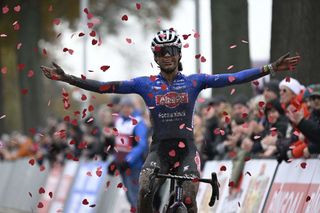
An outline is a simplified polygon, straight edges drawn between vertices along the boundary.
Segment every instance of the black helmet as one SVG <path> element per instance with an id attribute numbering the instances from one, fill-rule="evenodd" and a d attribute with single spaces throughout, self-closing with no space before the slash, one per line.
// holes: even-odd
<path id="1" fill-rule="evenodd" d="M 155 37 L 153 39 L 151 43 L 151 48 L 153 52 L 157 52 L 157 48 L 160 48 L 166 46 L 172 46 L 177 47 L 181 51 L 182 43 L 177 32 L 173 29 L 171 28 L 169 29 L 159 31 Z"/>

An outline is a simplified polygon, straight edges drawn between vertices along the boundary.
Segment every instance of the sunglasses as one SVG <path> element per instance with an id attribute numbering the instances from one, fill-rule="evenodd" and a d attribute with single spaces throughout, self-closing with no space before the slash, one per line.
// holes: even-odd
<path id="1" fill-rule="evenodd" d="M 169 56 L 175 56 L 181 53 L 181 51 L 178 47 L 174 46 L 166 46 L 162 47 L 156 47 L 154 52 L 155 56 L 162 57 L 167 56 L 165 55 L 169 54 Z"/>

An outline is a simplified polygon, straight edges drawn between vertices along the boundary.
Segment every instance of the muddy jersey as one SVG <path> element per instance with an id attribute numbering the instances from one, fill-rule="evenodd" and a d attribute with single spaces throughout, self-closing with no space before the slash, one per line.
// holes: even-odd
<path id="1" fill-rule="evenodd" d="M 259 78 L 269 73 L 264 73 L 258 68 L 253 68 L 230 74 L 218 74 L 214 75 L 202 74 L 194 74 L 187 76 L 179 72 L 171 84 L 160 74 L 156 76 L 142 77 L 138 77 L 131 80 L 125 81 L 102 82 L 93 80 L 82 80 L 73 76 L 69 83 L 85 89 L 101 93 L 115 93 L 122 94 L 135 93 L 140 95 L 144 100 L 150 111 L 151 120 L 153 124 L 153 138 L 156 140 L 175 138 L 193 138 L 193 115 L 195 103 L 198 95 L 203 89 L 210 88 L 216 88 L 223 87 L 234 84 L 238 84 L 251 81 Z"/>

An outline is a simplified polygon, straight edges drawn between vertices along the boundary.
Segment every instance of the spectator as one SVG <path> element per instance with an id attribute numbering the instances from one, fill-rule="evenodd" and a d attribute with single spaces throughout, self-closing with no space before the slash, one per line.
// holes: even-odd
<path id="1" fill-rule="evenodd" d="M 289 123 L 284 111 L 280 103 L 276 98 L 267 103 L 265 109 L 266 124 L 260 138 L 252 145 L 252 153 L 259 153 L 263 157 L 270 157 L 275 154 L 277 150 L 276 146 L 278 142 L 285 138 Z"/>
<path id="2" fill-rule="evenodd" d="M 310 97 L 309 97 L 311 104 L 311 108 L 312 112 L 309 118 L 305 118 L 302 110 L 296 111 L 288 111 L 287 115 L 290 120 L 304 135 L 308 141 L 308 145 L 304 150 L 304 156 L 307 157 L 314 153 L 320 153 L 320 145 L 319 141 L 320 135 L 320 84 L 316 85 L 313 85 L 308 88 L 312 91 L 310 91 Z"/>
<path id="3" fill-rule="evenodd" d="M 264 96 L 266 102 L 269 102 L 275 99 L 279 99 L 279 83 L 281 83 L 277 80 L 270 80 L 269 82 L 265 84 L 263 92 L 263 96 Z"/>
<path id="4" fill-rule="evenodd" d="M 139 176 L 142 166 L 144 162 L 144 155 L 147 151 L 148 145 L 147 138 L 148 140 L 148 130 L 146 125 L 143 119 L 140 115 L 134 115 L 135 109 L 133 101 L 128 97 L 123 97 L 119 104 L 120 106 L 120 114 L 115 123 L 115 127 L 117 131 L 117 134 L 115 138 L 115 150 L 116 148 L 115 158 L 114 162 L 111 163 L 108 168 L 109 174 L 114 174 L 116 168 L 118 169 L 121 175 L 124 185 L 128 189 L 126 193 L 129 202 L 133 208 L 137 208 L 138 188 L 139 190 L 138 182 Z"/>
<path id="5" fill-rule="evenodd" d="M 305 87 L 299 83 L 296 79 L 292 78 L 286 78 L 281 81 L 279 85 L 280 91 L 280 101 L 285 112 L 292 111 L 290 112 L 302 110 L 304 118 L 308 118 L 310 114 L 308 110 L 307 106 L 303 101 L 303 95 Z M 296 126 L 293 125 L 290 132 L 291 134 L 287 135 L 288 140 L 282 140 L 278 145 L 278 149 L 279 153 L 277 158 L 279 162 L 286 159 L 286 161 L 290 158 L 298 158 L 303 156 L 303 151 L 306 146 L 307 148 L 307 142 L 303 134 L 297 130 Z M 299 134 L 297 137 L 297 132 Z"/>

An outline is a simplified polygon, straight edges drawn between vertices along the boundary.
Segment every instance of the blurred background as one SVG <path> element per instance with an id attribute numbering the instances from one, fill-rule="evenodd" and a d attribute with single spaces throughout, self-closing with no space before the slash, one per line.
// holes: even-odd
<path id="1" fill-rule="evenodd" d="M 60 82 L 52 81 L 44 77 L 40 69 L 40 65 L 51 66 L 53 61 L 58 64 L 68 73 L 79 77 L 103 81 L 126 80 L 136 77 L 155 75 L 159 73 L 150 48 L 151 40 L 160 29 L 175 28 L 180 35 L 183 43 L 182 55 L 183 73 L 187 75 L 197 73 L 215 74 L 220 73 L 231 73 L 251 67 L 259 67 L 275 60 L 287 52 L 301 56 L 301 61 L 296 71 L 289 71 L 272 77 L 268 76 L 251 83 L 219 89 L 207 89 L 200 94 L 195 113 L 195 142 L 204 155 L 208 154 L 209 135 L 214 143 L 216 137 L 222 145 L 230 134 L 225 127 L 229 128 L 235 105 L 240 104 L 249 111 L 237 115 L 240 120 L 238 130 L 243 125 L 242 120 L 259 122 L 268 116 L 261 105 L 265 85 L 273 79 L 281 80 L 288 76 L 296 79 L 306 87 L 319 82 L 320 52 L 320 1 L 282 0 L 162 0 L 0 0 L 0 185 L 0 212 L 9 212 L 16 208 L 17 212 L 50 212 L 64 211 L 69 212 L 88 212 L 88 206 L 92 209 L 97 205 L 96 212 L 115 212 L 125 199 L 125 190 L 118 191 L 120 179 L 109 177 L 105 172 L 111 158 L 116 132 L 113 125 L 120 113 L 120 100 L 124 97 L 117 95 L 92 93 Z M 140 97 L 133 96 L 135 110 L 139 111 L 150 133 L 149 113 Z M 213 154 L 204 160 L 232 159 L 227 152 L 222 151 L 222 157 Z M 279 81 L 275 81 L 269 88 L 279 97 Z M 272 149 L 269 153 L 259 153 L 259 157 L 275 157 L 277 151 Z M 251 140 L 247 143 L 252 145 L 260 136 L 250 131 Z M 273 159 L 270 180 L 274 175 L 278 164 Z M 249 105 L 247 101 L 257 95 L 261 95 Z M 128 212 L 130 207 L 127 202 L 123 212 Z M 113 191 L 108 191 L 109 184 L 114 186 Z M 86 197 L 90 202 L 90 206 L 82 199 Z M 217 164 L 217 169 L 221 171 L 221 166 Z M 49 192 L 54 192 L 53 200 Z M 10 209 L 2 210 L 2 205 Z M 149 133 L 147 142 L 151 142 Z M 286 118 L 286 125 L 291 126 Z M 269 126 L 262 130 L 270 130 Z"/>

